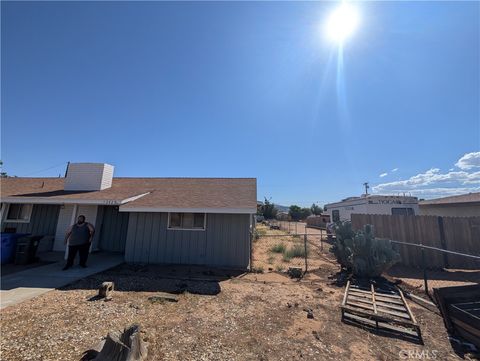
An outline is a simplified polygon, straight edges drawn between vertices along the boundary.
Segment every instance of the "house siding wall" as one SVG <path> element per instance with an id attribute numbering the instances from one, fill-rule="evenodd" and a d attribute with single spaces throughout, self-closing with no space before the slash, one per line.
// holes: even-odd
<path id="1" fill-rule="evenodd" d="M 60 206 L 56 205 L 49 205 L 35 204 L 33 207 L 29 223 L 2 222 L 2 233 L 6 227 L 11 227 L 16 228 L 16 233 L 30 233 L 33 235 L 55 235 L 55 234 Z M 6 217 L 6 213 L 2 217 Z"/>
<path id="2" fill-rule="evenodd" d="M 142 263 L 187 264 L 194 264 L 245 269 L 249 266 L 250 250 L 250 214 L 207 214 L 206 231 L 167 230 L 168 213 L 140 213 L 130 212 L 126 243 L 125 258 L 127 262 Z"/>
<path id="3" fill-rule="evenodd" d="M 125 212 L 119 212 L 118 207 L 112 206 L 104 206 L 99 208 L 99 212 L 97 218 L 97 225 L 96 234 L 99 237 L 98 248 L 103 251 L 120 252 L 124 252 L 126 240 L 129 218 L 129 213 Z"/>

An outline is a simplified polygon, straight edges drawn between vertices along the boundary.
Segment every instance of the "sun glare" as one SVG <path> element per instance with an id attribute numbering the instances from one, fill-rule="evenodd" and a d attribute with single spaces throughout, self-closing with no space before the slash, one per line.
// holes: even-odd
<path id="1" fill-rule="evenodd" d="M 359 20 L 359 15 L 357 9 L 351 5 L 343 3 L 333 10 L 328 19 L 326 25 L 326 29 L 327 35 L 330 40 L 335 42 L 341 44 L 348 38 L 353 34 L 358 26 Z"/>

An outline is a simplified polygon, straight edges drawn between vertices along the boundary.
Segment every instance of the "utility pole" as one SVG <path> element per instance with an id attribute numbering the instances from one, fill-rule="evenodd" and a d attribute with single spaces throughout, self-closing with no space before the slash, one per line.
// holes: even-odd
<path id="1" fill-rule="evenodd" d="M 365 195 L 368 195 L 368 190 L 370 187 L 368 182 L 367 182 L 363 183 L 363 184 L 365 188 Z"/>

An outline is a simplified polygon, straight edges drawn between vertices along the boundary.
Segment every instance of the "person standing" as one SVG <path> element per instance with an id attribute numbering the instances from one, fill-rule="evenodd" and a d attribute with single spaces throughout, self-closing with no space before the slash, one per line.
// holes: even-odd
<path id="1" fill-rule="evenodd" d="M 89 252 L 90 247 L 92 242 L 95 231 L 94 227 L 89 223 L 85 221 L 85 215 L 80 215 L 77 219 L 77 223 L 69 227 L 65 239 L 65 244 L 68 244 L 68 253 L 67 262 L 63 270 L 66 270 L 73 266 L 74 260 L 78 251 L 80 260 L 79 263 L 81 267 L 85 268 Z"/>

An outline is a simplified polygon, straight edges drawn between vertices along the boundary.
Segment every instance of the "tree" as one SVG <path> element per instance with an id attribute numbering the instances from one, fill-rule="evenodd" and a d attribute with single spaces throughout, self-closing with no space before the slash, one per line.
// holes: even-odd
<path id="1" fill-rule="evenodd" d="M 4 178 L 8 177 L 7 173 L 3 171 L 3 161 L 0 160 L 0 178 Z"/>
<path id="2" fill-rule="evenodd" d="M 322 210 L 324 210 L 320 206 L 314 203 L 313 203 L 311 207 L 310 208 L 312 214 L 315 215 L 320 215 L 322 214 Z"/>
<path id="3" fill-rule="evenodd" d="M 271 202 L 265 197 L 264 202 L 264 204 L 260 206 L 260 209 L 256 212 L 260 211 L 260 214 L 264 216 L 265 219 L 273 219 L 277 216 L 278 210 L 275 206 L 275 204 Z"/>
<path id="4" fill-rule="evenodd" d="M 301 207 L 300 207 L 296 205 L 291 205 L 289 208 L 289 214 L 292 220 L 297 221 L 301 218 Z"/>
<path id="5" fill-rule="evenodd" d="M 311 212 L 310 208 L 302 208 L 297 205 L 291 205 L 289 208 L 289 214 L 292 219 L 292 220 L 297 221 L 305 219 L 311 214 Z"/>
<path id="6" fill-rule="evenodd" d="M 302 208 L 301 211 L 301 218 L 299 219 L 304 220 L 313 213 L 311 212 L 310 208 Z"/>

